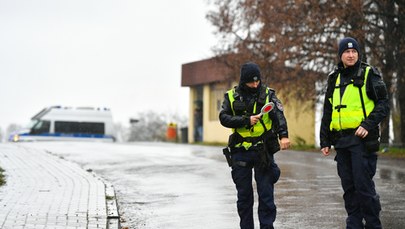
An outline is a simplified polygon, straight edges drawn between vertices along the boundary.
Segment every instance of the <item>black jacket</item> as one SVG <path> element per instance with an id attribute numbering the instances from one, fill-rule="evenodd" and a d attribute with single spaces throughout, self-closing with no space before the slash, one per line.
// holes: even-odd
<path id="1" fill-rule="evenodd" d="M 239 86 L 236 89 L 237 97 L 236 99 L 244 102 L 245 108 L 246 113 L 233 115 L 233 113 L 229 99 L 228 94 L 229 93 L 225 93 L 224 100 L 222 104 L 222 108 L 219 115 L 220 122 L 224 127 L 231 128 L 240 128 L 244 127 L 249 128 L 251 127 L 250 122 L 250 116 L 255 115 L 253 112 L 253 107 L 254 103 L 258 101 L 260 95 L 260 91 L 267 88 L 264 86 L 260 86 L 260 89 L 255 92 L 248 91 L 243 89 L 243 87 Z M 273 101 L 275 105 L 274 109 L 270 113 L 270 117 L 273 123 L 272 128 L 273 132 L 278 135 L 279 138 L 288 137 L 287 121 L 286 120 L 283 111 L 283 107 L 281 101 L 277 98 L 273 89 L 269 89 L 269 101 Z M 257 111 L 260 112 L 261 107 L 257 107 Z M 262 107 L 265 104 L 261 104 Z"/>
<path id="2" fill-rule="evenodd" d="M 371 66 L 368 77 L 367 83 L 365 84 L 366 88 L 366 93 L 369 98 L 375 102 L 375 106 L 372 112 L 368 116 L 360 125 L 368 131 L 378 128 L 379 123 L 389 114 L 389 100 L 386 87 L 381 75 L 377 69 Z M 328 85 L 324 101 L 323 114 L 320 131 L 320 142 L 321 148 L 332 146 L 332 136 L 330 128 L 332 109 L 332 105 L 328 99 L 332 97 L 337 77 L 340 72 L 342 81 L 346 80 L 355 79 L 357 76 L 359 66 L 363 69 L 363 73 L 368 65 L 368 64 L 358 62 L 355 66 L 344 69 L 342 63 L 339 63 L 337 68 L 328 76 Z M 361 76 L 364 77 L 364 74 Z"/>

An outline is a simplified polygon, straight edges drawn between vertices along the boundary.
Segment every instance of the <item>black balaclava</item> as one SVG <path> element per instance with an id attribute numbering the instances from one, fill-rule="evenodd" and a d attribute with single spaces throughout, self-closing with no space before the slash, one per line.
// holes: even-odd
<path id="1" fill-rule="evenodd" d="M 246 86 L 246 82 L 247 83 L 259 80 L 261 81 L 261 77 L 260 69 L 258 65 L 252 62 L 248 62 L 244 64 L 243 64 L 240 71 L 240 78 L 239 87 L 244 91 L 252 93 L 255 93 L 259 91 L 261 84 L 261 82 L 257 88 L 250 88 Z"/>

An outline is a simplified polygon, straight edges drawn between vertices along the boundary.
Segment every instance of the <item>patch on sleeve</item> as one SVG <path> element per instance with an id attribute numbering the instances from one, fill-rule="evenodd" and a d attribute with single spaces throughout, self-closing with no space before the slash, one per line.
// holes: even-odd
<path id="1" fill-rule="evenodd" d="M 372 69 L 373 73 L 381 78 L 382 78 L 382 74 L 380 72 L 376 67 L 372 67 Z"/>
<path id="2" fill-rule="evenodd" d="M 281 102 L 277 101 L 276 104 L 277 108 L 281 111 L 284 111 L 283 104 L 282 106 Z"/>
<path id="3" fill-rule="evenodd" d="M 388 94 L 385 84 L 379 84 L 374 87 L 374 92 L 375 90 L 376 97 L 378 100 L 381 99 L 388 99 Z"/>

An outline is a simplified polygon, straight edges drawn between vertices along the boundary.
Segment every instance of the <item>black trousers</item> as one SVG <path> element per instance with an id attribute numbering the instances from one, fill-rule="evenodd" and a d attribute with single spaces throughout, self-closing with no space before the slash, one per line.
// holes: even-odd
<path id="1" fill-rule="evenodd" d="M 341 180 L 341 184 L 344 192 L 343 199 L 344 197 L 345 206 L 348 216 L 346 220 L 346 229 L 372 229 L 378 229 L 382 228 L 381 222 L 379 216 L 381 208 L 379 196 L 376 192 L 373 178 L 376 172 L 377 157 L 376 153 L 367 153 L 363 142 L 358 142 L 360 143 L 344 148 L 336 149 L 337 153 L 336 158 L 338 174 Z M 364 218 L 365 224 L 362 222 Z"/>
<path id="2" fill-rule="evenodd" d="M 253 211 L 254 197 L 252 182 L 253 173 L 256 182 L 259 201 L 258 202 L 258 216 L 260 223 L 260 229 L 272 229 L 276 216 L 276 206 L 274 202 L 274 185 L 280 177 L 280 171 L 271 154 L 271 164 L 266 168 L 261 168 L 261 160 L 258 151 L 245 151 L 232 154 L 232 160 L 234 161 L 232 169 L 232 177 L 237 189 L 237 207 L 240 220 L 240 229 L 254 229 Z"/>

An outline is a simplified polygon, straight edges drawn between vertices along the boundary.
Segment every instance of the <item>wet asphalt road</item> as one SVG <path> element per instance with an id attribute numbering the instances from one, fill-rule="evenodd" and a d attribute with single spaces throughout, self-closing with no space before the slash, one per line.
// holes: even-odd
<path id="1" fill-rule="evenodd" d="M 28 146 L 44 148 L 53 153 L 80 164 L 86 169 L 91 169 L 114 185 L 122 219 L 121 225 L 131 228 L 148 229 L 157 228 L 172 229 L 225 229 L 238 228 L 238 217 L 236 211 L 236 192 L 231 179 L 230 171 L 222 155 L 221 147 L 216 147 L 163 143 L 138 143 L 130 144 L 108 143 L 66 143 L 60 142 L 44 143 L 23 143 Z M 278 211 L 275 227 L 286 229 L 333 229 L 344 228 L 345 214 L 340 183 L 337 176 L 334 156 L 324 157 L 319 153 L 283 151 L 276 154 L 275 158 L 282 171 L 281 177 L 276 186 L 275 198 Z M 377 190 L 380 195 L 382 207 L 381 217 L 384 228 L 395 229 L 405 228 L 405 161 L 380 158 L 375 179 Z M 256 217 L 256 228 L 258 228 L 258 222 Z"/>

